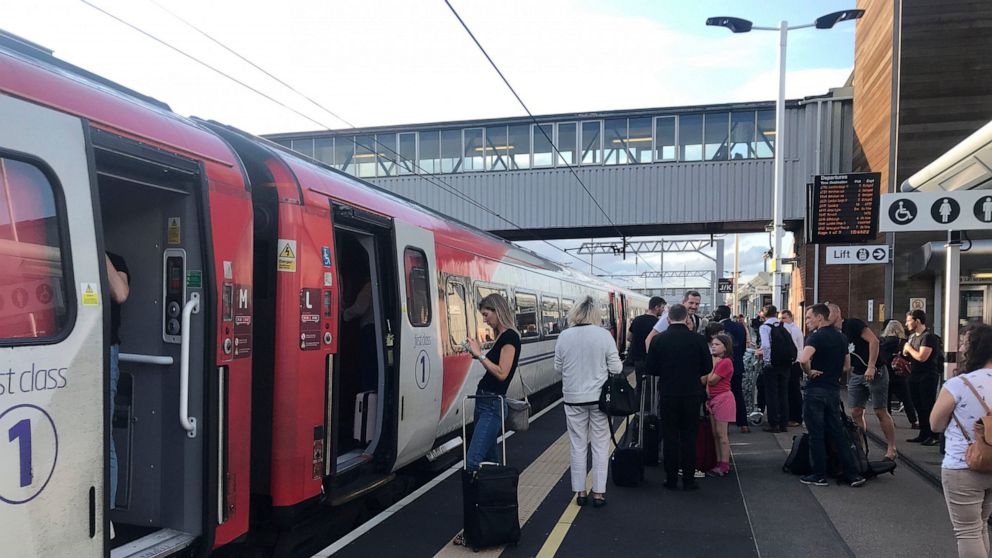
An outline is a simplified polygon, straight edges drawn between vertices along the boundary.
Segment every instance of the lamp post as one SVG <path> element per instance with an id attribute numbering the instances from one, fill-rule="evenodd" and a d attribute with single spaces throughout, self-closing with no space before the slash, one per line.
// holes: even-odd
<path id="1" fill-rule="evenodd" d="M 789 26 L 787 21 L 781 21 L 778 27 L 755 26 L 750 20 L 732 17 L 714 17 L 706 19 L 706 25 L 724 27 L 735 33 L 745 33 L 753 30 L 770 31 L 777 31 L 779 36 L 778 67 L 779 71 L 778 94 L 776 102 L 776 138 L 774 152 L 773 240 L 773 260 L 772 289 L 773 303 L 779 308 L 783 307 L 782 278 L 782 245 L 784 233 L 783 205 L 784 201 L 785 92 L 786 62 L 787 39 L 789 31 L 812 27 L 819 29 L 829 29 L 839 22 L 862 18 L 864 10 L 855 9 L 835 12 L 817 18 L 813 23 Z"/>

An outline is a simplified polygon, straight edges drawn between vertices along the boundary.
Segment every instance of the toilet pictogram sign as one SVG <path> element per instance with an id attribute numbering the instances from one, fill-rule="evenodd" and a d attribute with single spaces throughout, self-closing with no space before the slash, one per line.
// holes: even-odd
<path id="1" fill-rule="evenodd" d="M 992 221 L 992 194 L 987 190 L 965 190 L 963 191 L 920 192 L 889 194 L 882 194 L 881 199 L 882 210 L 880 215 L 879 232 L 935 231 L 988 229 Z"/>

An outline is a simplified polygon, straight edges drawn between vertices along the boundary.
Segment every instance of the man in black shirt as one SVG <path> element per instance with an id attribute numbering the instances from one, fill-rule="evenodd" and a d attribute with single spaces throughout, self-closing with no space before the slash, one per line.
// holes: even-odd
<path id="1" fill-rule="evenodd" d="M 646 339 L 654 327 L 659 317 L 662 313 L 667 303 L 663 298 L 655 296 L 649 300 L 649 307 L 645 314 L 635 317 L 631 322 L 629 329 L 629 344 L 627 356 L 628 361 L 633 365 L 639 376 L 644 374 L 644 365 L 647 356 L 646 345 Z"/>
<path id="2" fill-rule="evenodd" d="M 866 480 L 860 476 L 854 456 L 844 441 L 839 392 L 842 373 L 850 364 L 850 356 L 847 349 L 847 341 L 843 334 L 831 325 L 829 308 L 822 303 L 810 307 L 811 325 L 817 328 L 806 340 L 806 345 L 797 359 L 808 378 L 804 407 L 804 421 L 808 430 L 813 473 L 800 479 L 805 485 L 828 486 L 826 479 L 827 465 L 826 443 L 828 437 L 838 449 L 846 480 L 853 487 L 862 486 Z"/>
<path id="3" fill-rule="evenodd" d="M 893 460 L 896 456 L 895 427 L 891 416 L 888 411 L 889 371 L 884 367 L 876 368 L 879 352 L 879 339 L 863 320 L 856 318 L 843 318 L 840 308 L 836 306 L 836 317 L 834 318 L 834 308 L 831 304 L 831 316 L 844 334 L 849 344 L 848 349 L 851 356 L 851 374 L 848 379 L 848 402 L 854 422 L 867 430 L 864 413 L 869 397 L 887 443 L 886 457 Z"/>
<path id="4" fill-rule="evenodd" d="M 911 371 L 908 381 L 911 396 L 919 417 L 920 431 L 918 436 L 907 441 L 933 447 L 939 443 L 939 439 L 930 428 L 929 416 L 933 408 L 940 376 L 939 364 L 940 338 L 926 328 L 926 313 L 920 310 L 914 310 L 907 314 L 905 324 L 911 335 L 905 345 L 902 353 L 910 359 Z"/>
<path id="5" fill-rule="evenodd" d="M 669 325 L 667 330 L 653 338 L 647 354 L 647 373 L 658 376 L 664 441 L 664 462 L 667 479 L 666 488 L 677 489 L 678 470 L 681 466 L 684 490 L 690 490 L 697 488 L 694 477 L 696 445 L 700 406 L 706 394 L 700 379 L 712 371 L 712 359 L 705 338 L 689 329 L 691 319 L 685 306 L 677 304 L 670 308 L 668 315 Z"/>
<path id="6" fill-rule="evenodd" d="M 111 510 L 115 507 L 118 478 L 118 463 L 115 445 L 112 434 L 112 422 L 115 405 L 115 400 L 120 373 L 119 368 L 119 347 L 121 340 L 119 334 L 121 318 L 121 305 L 128 299 L 130 274 L 124 259 L 118 254 L 107 252 L 105 258 L 111 304 L 110 373 L 111 371 L 110 384 L 109 403 L 111 430 L 109 443 L 110 447 L 110 477 L 109 500 Z M 111 523 L 111 538 L 114 538 L 114 531 Z"/>

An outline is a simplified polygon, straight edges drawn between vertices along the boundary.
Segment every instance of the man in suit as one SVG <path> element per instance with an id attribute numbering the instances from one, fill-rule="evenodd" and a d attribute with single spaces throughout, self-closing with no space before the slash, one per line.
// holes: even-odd
<path id="1" fill-rule="evenodd" d="M 664 463 L 667 479 L 665 487 L 673 490 L 677 488 L 678 472 L 681 467 L 684 490 L 691 490 L 698 488 L 694 478 L 696 446 L 700 407 L 706 395 L 700 379 L 712 371 L 712 359 L 704 336 L 689 330 L 693 319 L 684 305 L 676 304 L 670 308 L 668 315 L 669 327 L 651 341 L 647 357 L 647 373 L 658 376 L 664 445 Z"/>

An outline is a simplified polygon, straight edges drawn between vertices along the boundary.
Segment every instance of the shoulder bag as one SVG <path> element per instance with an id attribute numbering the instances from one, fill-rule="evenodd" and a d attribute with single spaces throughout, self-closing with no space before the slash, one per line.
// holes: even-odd
<path id="1" fill-rule="evenodd" d="M 599 410 L 610 416 L 626 416 L 635 413 L 638 409 L 638 400 L 636 391 L 623 374 L 615 374 L 609 373 L 608 377 L 601 390 L 599 402 Z"/>
<path id="2" fill-rule="evenodd" d="M 519 377 L 522 388 L 523 400 L 506 398 L 506 402 L 508 410 L 506 418 L 506 423 L 507 427 L 517 432 L 526 431 L 529 427 L 529 420 L 531 408 L 528 397 L 528 389 L 523 379 L 522 373 L 518 370 L 516 375 Z"/>
<path id="3" fill-rule="evenodd" d="M 977 421 L 974 426 L 974 440 L 968 433 L 956 416 L 952 412 L 952 416 L 969 444 L 965 456 L 965 461 L 971 471 L 987 473 L 992 472 L 992 411 L 970 381 L 962 375 L 962 380 L 981 404 L 986 414 Z"/>

